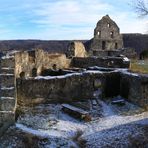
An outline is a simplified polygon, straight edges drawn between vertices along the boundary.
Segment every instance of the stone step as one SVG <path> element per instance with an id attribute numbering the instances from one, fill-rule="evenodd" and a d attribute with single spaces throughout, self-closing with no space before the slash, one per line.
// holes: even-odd
<path id="1" fill-rule="evenodd" d="M 15 87 L 2 87 L 0 91 L 1 96 L 10 97 L 14 97 L 14 99 L 16 94 L 15 91 Z"/>
<path id="2" fill-rule="evenodd" d="M 91 121 L 91 117 L 88 112 L 82 109 L 69 104 L 62 104 L 62 111 L 70 115 L 71 116 L 80 120 L 82 120 L 87 121 L 85 122 Z"/>
<path id="3" fill-rule="evenodd" d="M 0 111 L 13 111 L 15 107 L 15 98 L 11 97 L 0 97 Z"/>
<path id="4" fill-rule="evenodd" d="M 0 111 L 0 136 L 6 131 L 8 127 L 9 127 L 13 124 L 15 123 L 15 113 L 10 111 Z"/>

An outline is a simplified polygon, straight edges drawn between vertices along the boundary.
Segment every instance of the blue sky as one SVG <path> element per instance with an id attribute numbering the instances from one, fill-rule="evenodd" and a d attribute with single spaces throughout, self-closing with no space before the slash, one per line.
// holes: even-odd
<path id="1" fill-rule="evenodd" d="M 84 39 L 90 39 L 93 35 L 93 31 L 98 20 L 100 20 L 104 15 L 109 14 L 112 19 L 118 24 L 122 33 L 145 33 L 147 28 L 147 24 L 148 22 L 146 18 L 141 19 L 137 17 L 130 5 L 130 0 L 12 0 L 0 0 L 0 40 L 13 39 L 44 39 L 49 40 Z"/>

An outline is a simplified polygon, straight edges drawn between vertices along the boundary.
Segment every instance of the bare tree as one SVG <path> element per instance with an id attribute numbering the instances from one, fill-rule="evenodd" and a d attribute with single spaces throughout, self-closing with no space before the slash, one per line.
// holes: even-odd
<path id="1" fill-rule="evenodd" d="M 134 7 L 137 13 L 141 16 L 148 16 L 148 3 L 146 1 L 142 0 L 136 0 L 135 4 L 134 2 Z"/>

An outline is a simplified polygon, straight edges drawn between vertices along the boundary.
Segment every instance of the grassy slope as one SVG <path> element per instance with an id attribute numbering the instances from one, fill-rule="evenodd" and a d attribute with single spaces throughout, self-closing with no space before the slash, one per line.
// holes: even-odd
<path id="1" fill-rule="evenodd" d="M 148 60 L 144 61 L 131 61 L 130 70 L 134 72 L 143 73 L 144 73 L 148 74 Z"/>

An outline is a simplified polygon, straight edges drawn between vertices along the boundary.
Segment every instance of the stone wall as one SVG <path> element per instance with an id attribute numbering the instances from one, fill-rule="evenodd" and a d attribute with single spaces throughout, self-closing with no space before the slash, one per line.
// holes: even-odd
<path id="1" fill-rule="evenodd" d="M 130 101 L 136 104 L 142 106 L 140 107 L 144 107 L 148 109 L 148 77 L 147 75 L 137 74 L 127 72 L 123 72 L 122 74 L 121 72 L 121 81 L 120 85 L 121 89 L 119 90 L 122 92 L 120 92 L 122 96 L 126 98 Z"/>
<path id="2" fill-rule="evenodd" d="M 82 50 L 82 53 L 80 52 L 78 47 L 74 47 L 77 48 L 74 50 L 75 54 L 76 57 L 71 58 L 73 59 L 69 59 L 63 54 L 50 54 L 44 51 L 39 49 L 30 51 L 19 52 L 15 54 L 15 59 L 16 63 L 15 70 L 15 74 L 17 78 L 23 77 L 26 78 L 33 77 L 41 75 L 44 70 L 48 69 L 55 70 L 68 68 L 73 67 L 87 68 L 91 66 L 109 67 L 118 68 L 128 68 L 130 63 L 130 61 L 127 61 L 120 57 L 108 57 L 104 58 L 98 57 L 84 57 L 82 56 L 86 56 L 85 50 Z M 112 56 L 113 55 L 117 54 L 117 52 L 113 51 L 108 52 L 106 51 L 108 55 Z M 103 50 L 101 54 L 106 54 L 104 50 L 104 53 Z M 81 45 L 80 43 L 75 43 L 74 45 L 80 44 Z M 78 56 L 80 53 L 80 57 Z"/>
<path id="3" fill-rule="evenodd" d="M 116 72 L 110 72 L 90 71 L 86 71 L 82 73 L 68 74 L 64 76 L 48 77 L 37 77 L 34 79 L 17 79 L 17 92 L 18 104 L 22 106 L 38 104 L 39 103 L 58 103 L 76 101 L 80 101 L 93 98 L 93 93 L 94 91 L 99 89 L 101 93 L 103 98 L 116 96 L 119 95 L 120 91 L 120 73 Z"/>
<path id="4" fill-rule="evenodd" d="M 0 135 L 2 135 L 5 130 L 11 125 L 14 124 L 15 120 L 15 116 L 16 102 L 16 96 L 15 81 L 15 77 L 14 73 L 15 63 L 14 57 L 9 57 L 5 56 L 0 59 Z"/>
<path id="5" fill-rule="evenodd" d="M 109 98 L 120 95 L 129 101 L 138 105 L 146 108 L 148 105 L 148 97 L 147 99 L 148 93 L 148 77 L 145 75 L 139 75 L 130 73 L 124 70 L 124 71 L 114 70 L 116 71 L 108 71 L 103 72 L 94 70 L 88 71 L 90 70 L 80 73 L 66 74 L 68 75 L 58 76 L 37 77 L 34 79 L 17 79 L 17 92 L 18 104 L 22 106 L 23 105 L 33 105 L 39 103 L 60 103 L 65 102 L 78 101 L 86 99 L 91 99 L 93 96 L 93 92 L 96 90 L 100 89 L 102 96 L 104 99 Z M 99 82 L 100 87 L 96 87 L 98 82 Z"/>
<path id="6" fill-rule="evenodd" d="M 29 79 L 25 80 L 21 79 L 17 79 L 17 89 L 18 95 L 17 93 L 18 103 L 20 105 L 28 105 L 43 102 L 53 102 L 57 103 L 64 102 L 78 101 L 86 99 L 89 99 L 93 97 L 94 85 L 94 80 L 99 79 L 102 83 L 101 82 L 102 86 L 104 81 L 104 75 L 101 73 L 93 74 L 85 72 L 83 73 L 68 74 L 64 76 L 48 77 L 38 77 L 38 79 Z"/>
<path id="7" fill-rule="evenodd" d="M 120 57 L 108 57 L 104 58 L 96 57 L 90 57 L 82 58 L 74 57 L 72 61 L 72 66 L 74 67 L 83 68 L 87 68 L 93 66 L 105 67 L 116 68 L 128 68 L 130 64 L 130 61 L 127 61 L 125 60 Z"/>
<path id="8" fill-rule="evenodd" d="M 15 68 L 16 77 L 20 77 L 20 75 L 23 71 L 26 78 L 27 77 L 31 77 L 35 74 L 32 73 L 36 73 L 36 75 L 41 75 L 39 74 L 43 71 L 42 70 L 51 68 L 51 69 L 55 68 L 59 69 L 68 68 L 70 64 L 71 60 L 67 59 L 66 56 L 67 55 L 55 53 L 56 54 L 49 54 L 49 53 L 39 49 L 37 50 L 28 51 L 20 52 L 16 53 L 15 57 L 16 61 L 16 70 Z M 35 71 L 37 72 L 34 72 Z"/>
<path id="9" fill-rule="evenodd" d="M 138 56 L 134 49 L 130 48 L 121 48 L 123 49 L 115 50 L 106 51 L 102 50 L 98 51 L 93 51 L 93 55 L 99 57 L 104 57 L 108 56 L 117 57 L 117 56 L 120 57 L 118 56 L 123 55 L 129 58 L 130 59 L 138 59 Z"/>

